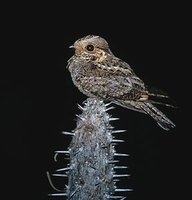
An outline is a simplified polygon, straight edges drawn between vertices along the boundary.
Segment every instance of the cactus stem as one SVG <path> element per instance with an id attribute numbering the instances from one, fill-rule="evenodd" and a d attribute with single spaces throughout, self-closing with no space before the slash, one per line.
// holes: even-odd
<path id="1" fill-rule="evenodd" d="M 69 148 L 65 151 L 60 150 L 55 152 L 54 160 L 57 161 L 57 154 L 66 154 L 68 159 L 70 159 L 70 163 L 65 167 L 58 168 L 55 174 L 52 174 L 52 176 L 68 178 L 68 183 L 63 191 L 61 191 L 57 194 L 51 194 L 48 196 L 65 196 L 68 200 L 103 199 L 107 200 L 112 199 L 117 199 L 124 200 L 125 196 L 115 195 L 114 192 L 122 192 L 131 191 L 131 189 L 117 189 L 116 182 L 122 177 L 126 177 L 131 176 L 125 172 L 122 174 L 115 174 L 117 169 L 126 169 L 126 166 L 114 166 L 121 161 L 113 159 L 117 156 L 127 157 L 130 154 L 116 153 L 114 146 L 125 141 L 117 139 L 111 134 L 127 132 L 125 130 L 116 130 L 110 125 L 110 121 L 120 120 L 118 118 L 114 118 L 106 112 L 115 108 L 111 106 L 111 102 L 106 104 L 103 101 L 96 98 L 88 98 L 83 104 L 83 106 L 79 105 L 78 106 L 82 113 L 75 116 L 77 117 L 77 121 L 75 130 L 71 132 L 62 131 L 62 134 L 73 136 Z"/>

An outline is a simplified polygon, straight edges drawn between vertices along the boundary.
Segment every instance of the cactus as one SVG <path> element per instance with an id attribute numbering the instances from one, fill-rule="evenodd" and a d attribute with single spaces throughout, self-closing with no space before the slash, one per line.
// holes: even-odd
<path id="1" fill-rule="evenodd" d="M 66 135 L 72 135 L 73 138 L 67 151 L 56 151 L 56 154 L 62 153 L 64 154 L 68 154 L 70 161 L 69 166 L 57 170 L 58 173 L 52 175 L 57 176 L 68 176 L 68 183 L 65 192 L 53 194 L 49 196 L 65 196 L 69 200 L 98 200 L 121 199 L 125 199 L 125 197 L 118 195 L 118 192 L 132 191 L 130 189 L 118 189 L 115 184 L 118 178 L 129 176 L 129 174 L 116 174 L 115 170 L 127 168 L 126 166 L 116 166 L 115 164 L 119 162 L 113 158 L 120 156 L 128 156 L 128 154 L 117 153 L 114 148 L 115 144 L 123 142 L 123 140 L 115 139 L 113 135 L 120 132 L 125 132 L 125 130 L 113 130 L 113 128 L 110 124 L 110 121 L 116 120 L 119 118 L 112 118 L 106 111 L 115 108 L 113 107 L 106 107 L 111 104 L 104 104 L 104 102 L 95 98 L 88 98 L 84 103 L 84 107 L 79 106 L 80 110 L 82 110 L 82 114 L 77 116 L 77 124 L 76 129 L 72 132 L 62 132 Z"/>

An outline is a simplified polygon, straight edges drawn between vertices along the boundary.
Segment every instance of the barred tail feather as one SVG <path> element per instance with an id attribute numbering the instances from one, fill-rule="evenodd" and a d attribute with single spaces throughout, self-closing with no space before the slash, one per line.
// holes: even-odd
<path id="1" fill-rule="evenodd" d="M 165 130 L 170 130 L 170 128 L 174 128 L 175 126 L 175 124 L 168 118 L 167 118 L 165 114 L 164 114 L 159 110 L 152 104 L 149 102 L 138 102 L 139 106 L 145 113 L 149 115 L 154 119 L 155 119 L 158 125 Z"/>

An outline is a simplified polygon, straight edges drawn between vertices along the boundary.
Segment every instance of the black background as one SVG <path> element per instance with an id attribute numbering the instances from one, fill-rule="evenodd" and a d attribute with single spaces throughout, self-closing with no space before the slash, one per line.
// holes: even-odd
<path id="1" fill-rule="evenodd" d="M 4 35 L 2 41 L 6 43 L 3 50 L 5 61 L 4 66 L 6 72 L 1 79 L 3 88 L 1 92 L 1 113 L 3 117 L 1 139 L 3 149 L 1 159 L 1 164 L 3 168 L 1 172 L 3 189 L 2 195 L 8 199 L 12 197 L 20 199 L 50 199 L 46 194 L 55 193 L 48 183 L 46 175 L 46 171 L 53 173 L 55 169 L 64 167 L 68 164 L 62 157 L 58 157 L 58 162 L 53 162 L 54 150 L 66 150 L 71 138 L 61 135 L 61 131 L 69 131 L 75 129 L 75 114 L 81 113 L 77 107 L 77 103 L 81 104 L 86 98 L 73 84 L 69 73 L 66 67 L 67 61 L 74 53 L 69 47 L 77 39 L 89 34 L 100 35 L 107 40 L 113 53 L 130 64 L 140 78 L 147 84 L 166 91 L 177 103 L 179 109 L 160 108 L 178 127 L 168 132 L 164 131 L 150 118 L 145 115 L 116 106 L 116 109 L 110 112 L 115 117 L 120 117 L 120 121 L 112 123 L 118 129 L 126 129 L 127 133 L 119 134 L 119 139 L 124 139 L 125 143 L 116 148 L 121 153 L 130 153 L 130 158 L 121 160 L 123 165 L 128 165 L 129 169 L 125 171 L 131 174 L 130 178 L 122 180 L 119 184 L 120 188 L 133 188 L 135 192 L 127 193 L 128 199 L 172 199 L 180 195 L 184 196 L 185 192 L 180 193 L 185 181 L 181 179 L 185 171 L 182 167 L 185 162 L 182 148 L 185 144 L 185 116 L 183 112 L 184 104 L 183 98 L 185 85 L 183 81 L 186 71 L 184 51 L 184 45 L 188 30 L 187 15 L 186 7 L 178 4 L 146 4 L 104 5 L 98 2 L 93 2 L 86 8 L 86 4 L 78 5 L 55 5 L 26 5 L 22 8 L 18 5 L 5 6 L 5 13 L 3 17 L 2 31 Z M 61 189 L 65 187 L 66 179 L 53 179 L 55 185 Z"/>

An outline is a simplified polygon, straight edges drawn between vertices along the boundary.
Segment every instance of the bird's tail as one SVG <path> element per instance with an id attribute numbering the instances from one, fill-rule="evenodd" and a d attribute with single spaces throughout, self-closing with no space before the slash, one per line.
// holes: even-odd
<path id="1" fill-rule="evenodd" d="M 168 118 L 167 118 L 165 114 L 164 114 L 159 110 L 151 103 L 146 101 L 139 101 L 141 102 L 137 102 L 139 107 L 140 107 L 141 110 L 145 112 L 145 113 L 149 115 L 154 119 L 155 119 L 155 120 L 159 126 L 165 130 L 167 130 L 167 132 L 170 128 L 174 128 L 175 126 L 175 124 Z"/>

